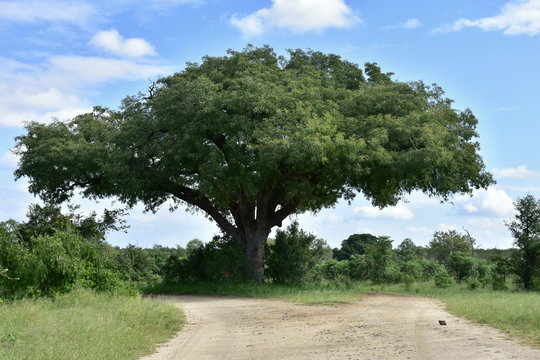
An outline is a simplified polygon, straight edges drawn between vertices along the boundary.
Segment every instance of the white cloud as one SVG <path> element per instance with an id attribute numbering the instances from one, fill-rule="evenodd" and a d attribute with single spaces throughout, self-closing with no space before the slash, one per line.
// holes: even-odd
<path id="1" fill-rule="evenodd" d="M 502 226 L 504 226 L 504 222 L 500 219 L 496 219 L 483 217 L 478 218 L 474 217 L 467 220 L 467 224 L 480 227 L 485 229 L 489 229 L 498 228 Z"/>
<path id="2" fill-rule="evenodd" d="M 392 207 L 388 207 L 381 209 L 374 207 L 370 206 L 366 206 L 358 207 L 354 209 L 354 213 L 361 217 L 368 218 L 396 219 L 399 220 L 412 220 L 414 216 L 411 210 L 410 210 L 405 206 L 401 204 Z"/>
<path id="3" fill-rule="evenodd" d="M 515 168 L 497 168 L 493 169 L 493 173 L 498 177 L 503 178 L 510 178 L 527 179 L 540 178 L 540 172 L 533 171 L 528 169 L 526 165 L 521 165 Z"/>
<path id="4" fill-rule="evenodd" d="M 50 121 L 51 117 L 65 119 L 87 111 L 91 108 L 85 94 L 94 87 L 107 83 L 121 81 L 144 80 L 162 74 L 171 72 L 170 68 L 126 60 L 76 56 L 54 56 L 49 58 L 43 63 L 35 65 L 29 65 L 7 59 L 0 58 L 0 66 L 3 70 L 0 74 L 0 125 L 15 126 L 21 126 L 24 121 Z"/>
<path id="5" fill-rule="evenodd" d="M 469 213 L 474 213 L 478 212 L 478 207 L 471 203 L 468 203 L 463 206 L 465 210 Z"/>
<path id="6" fill-rule="evenodd" d="M 0 1 L 0 19 L 4 21 L 15 22 L 29 23 L 45 21 L 48 22 L 59 22 L 70 23 L 78 25 L 86 23 L 90 17 L 97 15 L 96 9 L 89 3 L 82 1 L 37 0 L 16 0 L 12 1 Z"/>
<path id="7" fill-rule="evenodd" d="M 414 29 L 422 26 L 421 22 L 417 19 L 408 19 L 400 26 L 406 29 Z"/>
<path id="8" fill-rule="evenodd" d="M 459 31 L 466 27 L 478 27 L 485 31 L 501 30 L 508 35 L 514 35 L 525 34 L 533 36 L 540 33 L 540 0 L 518 0 L 506 3 L 502 8 L 499 14 L 495 16 L 482 18 L 475 20 L 464 18 L 456 20 L 447 30 L 454 31 Z"/>
<path id="9" fill-rule="evenodd" d="M 440 199 L 439 199 L 435 197 L 431 197 L 428 195 L 420 191 L 416 191 L 418 190 L 412 192 L 405 197 L 405 201 L 412 207 L 416 207 L 433 206 L 439 205 L 441 203 Z"/>
<path id="10" fill-rule="evenodd" d="M 320 31 L 332 27 L 342 28 L 351 26 L 360 20 L 349 7 L 345 4 L 344 0 L 272 0 L 272 6 L 268 8 L 264 8 L 244 17 L 240 17 L 233 15 L 230 21 L 232 25 L 241 30 L 244 36 L 256 36 L 261 34 L 272 28 L 287 29 L 297 33 L 303 33 L 313 31 Z"/>
<path id="11" fill-rule="evenodd" d="M 514 207 L 512 198 L 503 190 L 491 187 L 486 190 L 474 190 L 472 197 L 461 197 L 457 199 L 457 202 L 464 203 L 463 207 L 467 213 L 482 214 L 503 217 L 511 215 L 514 213 Z"/>
<path id="12" fill-rule="evenodd" d="M 152 56 L 156 54 L 154 47 L 143 39 L 141 38 L 135 38 L 125 39 L 114 29 L 106 31 L 100 31 L 91 39 L 91 43 L 98 48 L 105 50 L 115 55 L 127 57 L 140 57 L 148 55 Z"/>

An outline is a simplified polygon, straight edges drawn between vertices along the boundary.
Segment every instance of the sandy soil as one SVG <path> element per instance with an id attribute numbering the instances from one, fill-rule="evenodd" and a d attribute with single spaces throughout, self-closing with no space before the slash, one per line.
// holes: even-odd
<path id="1" fill-rule="evenodd" d="M 328 306 L 307 306 L 272 300 L 205 296 L 164 296 L 159 299 L 173 302 L 185 310 L 189 322 L 176 337 L 160 347 L 155 354 L 142 358 L 146 360 L 183 360 L 228 359 L 233 360 L 256 359 L 360 359 L 490 359 L 540 359 L 540 351 L 515 343 L 498 331 L 488 327 L 476 325 L 447 313 L 439 301 L 422 297 L 386 294 L 375 294 L 364 297 L 355 304 Z M 439 325 L 439 320 L 444 320 L 447 326 Z"/>

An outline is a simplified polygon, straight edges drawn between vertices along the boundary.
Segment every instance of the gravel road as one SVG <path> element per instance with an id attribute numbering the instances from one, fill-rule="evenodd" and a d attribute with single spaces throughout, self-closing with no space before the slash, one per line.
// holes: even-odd
<path id="1" fill-rule="evenodd" d="M 425 297 L 373 293 L 352 304 L 328 306 L 308 306 L 273 300 L 208 296 L 159 296 L 161 300 L 170 301 L 184 309 L 189 322 L 176 337 L 161 346 L 155 354 L 145 357 L 140 360 L 203 360 L 218 359 L 222 360 L 273 359 L 285 360 L 294 359 L 348 359 L 432 359 L 436 360 L 453 359 L 465 360 L 480 359 L 540 359 L 540 351 L 516 343 L 497 330 L 484 326 L 475 325 L 463 319 L 455 317 L 444 311 L 442 303 Z M 440 325 L 438 320 L 444 320 L 447 325 Z"/>

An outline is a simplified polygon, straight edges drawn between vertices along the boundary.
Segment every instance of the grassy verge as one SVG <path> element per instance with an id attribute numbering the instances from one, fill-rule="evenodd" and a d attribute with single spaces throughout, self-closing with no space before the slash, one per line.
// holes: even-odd
<path id="1" fill-rule="evenodd" d="M 141 356 L 152 352 L 156 344 L 169 338 L 180 329 L 184 321 L 183 316 L 179 310 L 171 305 L 135 297 L 105 295 L 81 290 L 52 299 L 23 300 L 0 305 L 0 360 L 19 360 L 24 359 L 41 360 L 50 359 L 81 360 L 88 359 L 96 360 L 137 359 Z"/>
<path id="2" fill-rule="evenodd" d="M 303 304 L 325 304 L 348 303 L 358 300 L 362 295 L 364 288 L 359 284 L 351 286 L 347 286 L 340 284 L 330 284 L 326 285 L 315 284 L 293 285 L 285 285 L 271 284 L 259 285 L 251 283 L 242 283 L 227 282 L 223 283 L 197 283 L 175 284 L 158 284 L 141 289 L 143 292 L 150 293 L 181 294 L 205 294 L 268 298 L 290 301 Z"/>

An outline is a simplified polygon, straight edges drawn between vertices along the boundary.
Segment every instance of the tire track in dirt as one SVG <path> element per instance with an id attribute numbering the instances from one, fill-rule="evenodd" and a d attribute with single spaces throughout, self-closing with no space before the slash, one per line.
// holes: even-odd
<path id="1" fill-rule="evenodd" d="M 330 306 L 308 306 L 273 300 L 206 296 L 158 296 L 165 301 L 170 301 L 183 308 L 187 316 L 188 323 L 176 337 L 159 348 L 157 352 L 140 360 L 204 360 L 217 359 L 224 360 L 273 359 L 285 360 L 302 359 L 431 359 L 435 360 L 472 359 L 476 360 L 529 359 L 540 359 L 540 351 L 516 343 L 497 330 L 484 326 L 476 325 L 447 313 L 440 302 L 429 298 L 391 294 L 369 294 L 353 304 Z M 446 320 L 447 326 L 440 326 L 437 320 Z"/>

